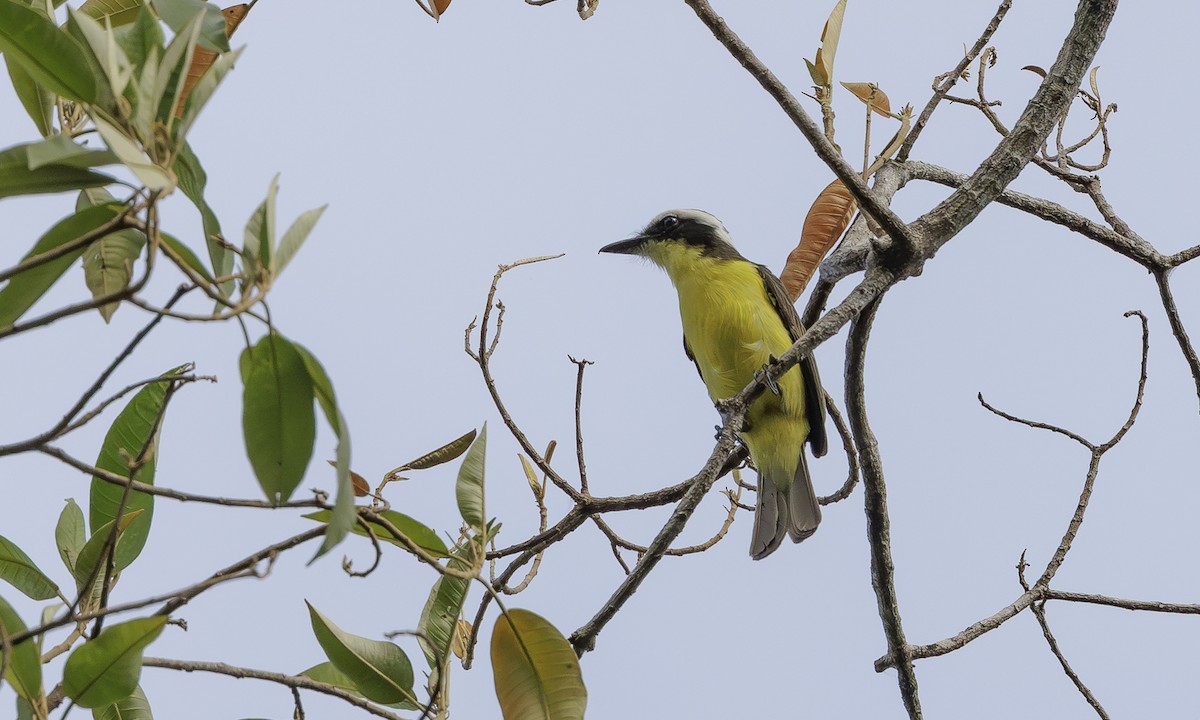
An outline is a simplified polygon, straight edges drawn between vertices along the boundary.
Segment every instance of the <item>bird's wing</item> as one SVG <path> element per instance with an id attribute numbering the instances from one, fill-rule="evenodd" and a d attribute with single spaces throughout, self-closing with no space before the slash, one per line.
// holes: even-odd
<path id="1" fill-rule="evenodd" d="M 686 335 L 683 335 L 683 346 L 685 353 L 689 360 L 692 360 L 703 383 L 704 382 L 704 378 L 698 362 L 690 348 Z"/>
<path id="2" fill-rule="evenodd" d="M 825 395 L 814 356 L 810 353 L 800 361 L 800 365 L 805 387 L 805 410 L 810 427 L 808 439 L 814 456 L 821 457 L 828 451 L 828 440 L 825 427 L 826 405 Z M 797 312 L 780 280 L 766 266 L 756 265 L 763 281 L 768 297 L 787 328 L 793 342 L 803 335 L 805 331 Z"/>

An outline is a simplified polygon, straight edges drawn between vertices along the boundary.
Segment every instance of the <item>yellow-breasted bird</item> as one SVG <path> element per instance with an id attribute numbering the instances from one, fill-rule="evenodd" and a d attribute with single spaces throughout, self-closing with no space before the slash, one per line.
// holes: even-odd
<path id="1" fill-rule="evenodd" d="M 695 363 L 713 401 L 730 398 L 747 386 L 758 373 L 789 349 L 805 330 L 780 281 L 765 267 L 748 261 L 732 246 L 728 232 L 716 217 L 701 210 L 681 209 L 658 214 L 637 236 L 604 246 L 599 252 L 642 256 L 665 270 L 678 292 L 685 352 Z M 828 450 L 824 424 L 826 404 L 815 361 L 810 354 L 755 399 L 749 408 L 740 434 L 760 475 L 750 555 L 757 561 L 773 552 L 787 534 L 797 543 L 814 533 L 822 517 L 809 474 L 803 446 L 807 440 L 817 458 Z"/>

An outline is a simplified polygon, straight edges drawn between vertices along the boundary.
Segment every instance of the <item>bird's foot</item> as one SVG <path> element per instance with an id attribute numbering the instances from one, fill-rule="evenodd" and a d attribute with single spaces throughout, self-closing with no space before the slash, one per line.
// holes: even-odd
<path id="1" fill-rule="evenodd" d="M 775 380 L 771 378 L 768 370 L 779 362 L 774 356 L 770 354 L 768 362 L 763 368 L 754 374 L 755 379 L 760 382 L 771 392 L 777 396 L 781 396 L 781 389 Z"/>

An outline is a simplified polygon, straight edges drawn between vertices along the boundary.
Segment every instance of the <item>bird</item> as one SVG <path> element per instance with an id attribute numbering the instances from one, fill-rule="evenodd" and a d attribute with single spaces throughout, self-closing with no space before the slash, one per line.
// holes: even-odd
<path id="1" fill-rule="evenodd" d="M 599 252 L 639 256 L 664 269 L 677 291 L 685 352 L 695 365 L 713 403 L 736 395 L 771 365 L 804 333 L 803 325 L 781 282 L 767 267 L 749 261 L 736 250 L 724 225 L 711 213 L 693 209 L 675 209 L 658 214 L 635 236 L 603 246 Z M 755 561 L 767 557 L 779 547 L 785 535 L 797 543 L 814 534 L 821 519 L 820 507 L 813 487 L 803 446 L 807 442 L 816 458 L 825 454 L 829 445 L 825 429 L 826 402 L 815 360 L 811 353 L 766 388 L 750 405 L 738 434 L 758 472 L 759 479 L 750 555 Z"/>

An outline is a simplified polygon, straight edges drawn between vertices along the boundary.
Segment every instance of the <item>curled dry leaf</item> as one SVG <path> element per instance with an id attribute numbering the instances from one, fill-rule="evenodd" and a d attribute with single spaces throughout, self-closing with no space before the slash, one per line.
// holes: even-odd
<path id="1" fill-rule="evenodd" d="M 817 51 L 815 65 L 823 76 L 824 80 L 821 84 L 827 87 L 831 86 L 833 75 L 833 66 L 842 27 L 847 0 L 838 0 L 830 14 L 823 29 L 821 37 L 822 47 Z"/>
<path id="2" fill-rule="evenodd" d="M 457 620 L 454 634 L 452 640 L 451 649 L 454 655 L 461 660 L 465 658 L 467 646 L 472 630 L 472 626 L 470 622 L 461 618 Z"/>
<path id="3" fill-rule="evenodd" d="M 364 497 L 370 494 L 370 487 L 366 480 L 359 474 L 351 470 L 350 475 L 354 493 L 356 497 Z M 337 464 L 334 460 L 327 460 L 329 465 L 336 468 Z"/>
<path id="4" fill-rule="evenodd" d="M 436 21 L 440 21 L 440 16 L 444 13 L 452 0 L 430 0 L 430 13 Z"/>
<path id="5" fill-rule="evenodd" d="M 865 103 L 873 110 L 879 114 L 889 117 L 893 117 L 890 108 L 890 102 L 886 94 L 874 83 L 853 83 L 841 82 L 840 84 Z"/>
<path id="6" fill-rule="evenodd" d="M 909 132 L 912 113 L 912 105 L 906 105 L 898 115 L 901 122 L 900 127 L 877 158 L 868 169 L 866 176 L 871 176 L 889 159 L 896 153 Z"/>
<path id="7" fill-rule="evenodd" d="M 189 66 L 182 91 L 176 105 L 176 117 L 182 117 L 183 107 L 191 91 L 206 71 L 211 67 L 218 57 L 218 53 L 209 49 L 198 45 L 194 50 L 192 60 Z M 222 12 L 226 23 L 226 36 L 231 37 L 250 10 L 250 5 L 244 3 L 224 8 Z"/>
<path id="8" fill-rule="evenodd" d="M 780 278 L 793 303 L 797 300 L 811 278 L 817 266 L 847 227 L 857 207 L 854 197 L 840 180 L 834 180 L 817 196 L 804 221 L 801 238 L 796 248 L 790 253 Z"/>
<path id="9" fill-rule="evenodd" d="M 1044 79 L 1047 75 L 1046 71 L 1040 67 L 1035 65 L 1028 65 L 1021 68 L 1023 70 L 1029 71 L 1034 73 L 1038 75 Z"/>
<path id="10" fill-rule="evenodd" d="M 394 476 L 410 470 L 424 470 L 454 460 L 467 450 L 476 437 L 476 431 L 472 430 L 458 438 L 414 460 L 400 466 L 387 473 L 385 478 L 398 479 Z"/>

